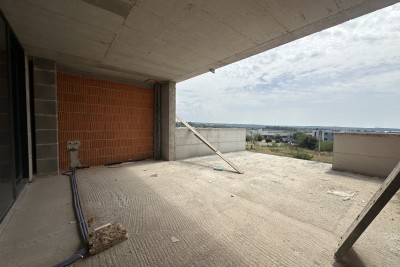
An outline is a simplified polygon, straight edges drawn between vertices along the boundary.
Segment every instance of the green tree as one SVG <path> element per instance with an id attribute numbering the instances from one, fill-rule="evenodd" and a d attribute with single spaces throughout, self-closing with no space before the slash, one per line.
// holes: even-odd
<path id="1" fill-rule="evenodd" d="M 268 143 L 272 142 L 272 139 L 268 137 L 265 137 L 265 142 Z"/>
<path id="2" fill-rule="evenodd" d="M 278 133 L 275 137 L 275 141 L 278 143 L 282 142 L 283 139 Z"/>
<path id="3" fill-rule="evenodd" d="M 315 149 L 318 143 L 318 139 L 312 136 L 307 136 L 306 141 L 306 146 L 308 149 L 313 150 Z"/>
<path id="4" fill-rule="evenodd" d="M 251 135 L 246 135 L 246 142 L 252 142 L 253 140 L 253 136 Z"/>
<path id="5" fill-rule="evenodd" d="M 259 133 L 258 133 L 254 135 L 254 140 L 260 142 L 264 139 L 263 138 L 262 135 Z"/>
<path id="6" fill-rule="evenodd" d="M 313 150 L 316 148 L 318 141 L 318 139 L 310 135 L 306 134 L 302 132 L 298 132 L 294 134 L 295 143 L 300 147 L 307 148 L 311 150 Z"/>

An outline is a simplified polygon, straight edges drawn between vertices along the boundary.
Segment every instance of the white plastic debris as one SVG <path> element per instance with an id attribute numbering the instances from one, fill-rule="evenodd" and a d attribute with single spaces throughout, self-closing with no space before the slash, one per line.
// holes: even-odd
<path id="1" fill-rule="evenodd" d="M 175 237 L 171 237 L 171 242 L 173 243 L 180 242 L 178 241 L 180 240 Z"/>
<path id="2" fill-rule="evenodd" d="M 355 192 L 353 191 L 329 191 L 326 193 L 337 196 L 344 198 L 348 198 L 346 197 L 350 198 L 354 196 L 355 194 Z"/>

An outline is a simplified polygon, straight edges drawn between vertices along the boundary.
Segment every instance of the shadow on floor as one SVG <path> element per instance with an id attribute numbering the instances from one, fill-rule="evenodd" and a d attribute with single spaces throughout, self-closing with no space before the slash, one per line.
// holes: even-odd
<path id="1" fill-rule="evenodd" d="M 206 169 L 213 170 L 214 167 L 221 167 L 224 169 L 223 172 L 238 174 L 238 172 L 234 170 L 233 169 L 233 168 L 226 163 L 221 160 L 221 164 L 211 164 L 209 165 L 196 163 L 188 161 L 183 161 L 185 160 L 179 161 L 179 162 L 185 165 L 190 165 L 194 166 L 201 167 L 201 169 Z M 218 170 L 217 172 L 219 172 Z"/>
<path id="2" fill-rule="evenodd" d="M 385 179 L 384 178 L 374 177 L 365 176 L 360 174 L 356 174 L 352 173 L 339 171 L 330 169 L 331 170 L 326 171 L 325 173 L 329 175 L 339 176 L 343 178 L 344 177 L 348 178 L 353 179 L 359 180 L 366 181 L 378 184 L 382 184 Z"/>
<path id="3" fill-rule="evenodd" d="M 339 261 L 335 261 L 332 265 L 334 267 L 366 267 L 366 266 L 355 250 L 352 247 L 347 254 Z"/>

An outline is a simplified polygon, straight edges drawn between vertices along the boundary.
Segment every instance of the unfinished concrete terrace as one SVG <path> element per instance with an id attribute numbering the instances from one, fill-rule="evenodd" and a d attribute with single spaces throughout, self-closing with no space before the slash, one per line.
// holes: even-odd
<path id="1" fill-rule="evenodd" d="M 91 229 L 115 221 L 122 223 L 129 232 L 129 240 L 101 253 L 81 260 L 73 266 L 398 266 L 400 262 L 400 237 L 398 228 L 400 217 L 400 192 L 395 195 L 340 263 L 335 261 L 333 255 L 341 236 L 382 183 L 382 179 L 331 170 L 331 165 L 276 156 L 246 152 L 238 152 L 226 154 L 244 170 L 245 174 L 237 174 L 229 169 L 219 157 L 213 156 L 167 162 L 147 160 L 116 168 L 98 167 L 78 171 L 77 176 L 80 193 L 87 219 L 93 220 Z M 0 236 L 0 256 L 3 266 L 46 266 L 54 264 L 68 257 L 80 247 L 80 241 L 71 204 L 68 176 L 36 178 L 28 188 L 10 213 L 9 219 L 3 223 Z M 225 166 L 225 172 L 214 171 L 213 166 Z M 20 227 L 21 223 L 29 222 L 29 227 Z"/>

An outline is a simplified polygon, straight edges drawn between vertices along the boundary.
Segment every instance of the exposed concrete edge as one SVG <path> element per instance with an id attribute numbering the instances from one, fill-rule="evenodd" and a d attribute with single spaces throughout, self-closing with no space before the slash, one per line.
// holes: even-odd
<path id="1" fill-rule="evenodd" d="M 365 132 L 334 132 L 335 135 L 351 135 L 364 136 L 362 135 L 368 136 L 385 137 L 389 137 L 396 136 L 400 138 L 400 133 L 387 133 L 383 134 L 381 133 Z"/>
<path id="2" fill-rule="evenodd" d="M 391 0 L 383 2 L 378 0 L 369 0 L 337 13 L 308 25 L 280 36 L 268 41 L 233 55 L 227 58 L 223 59 L 201 68 L 193 72 L 184 75 L 175 80 L 176 82 L 180 82 L 208 72 L 210 68 L 216 69 L 255 55 L 269 50 L 296 40 L 320 31 L 336 26 L 345 22 L 359 17 L 400 2 L 399 0 Z"/>
<path id="3" fill-rule="evenodd" d="M 97 74 L 93 72 L 87 71 L 78 70 L 73 68 L 67 67 L 64 65 L 57 63 L 57 71 L 73 74 L 84 76 L 97 79 L 104 80 L 112 82 L 124 83 L 134 85 L 143 88 L 148 89 L 152 89 L 154 85 L 155 82 L 149 83 L 142 82 L 137 80 L 126 78 L 125 77 L 109 75 Z"/>
<path id="4" fill-rule="evenodd" d="M 107 77 L 111 79 L 125 80 L 127 82 L 137 82 L 142 83 L 148 86 L 151 86 L 155 83 L 170 80 L 166 77 L 163 77 L 145 74 L 140 72 L 123 69 L 108 65 L 101 64 L 102 61 L 84 58 L 77 56 L 49 50 L 43 49 L 42 48 L 30 45 L 24 45 L 24 47 L 30 57 L 34 57 L 41 54 L 40 58 L 42 58 L 55 61 L 59 69 L 69 70 L 67 72 L 78 71 L 82 74 L 89 75 L 98 75 L 98 77 Z M 150 79 L 147 83 L 146 79 Z"/>

